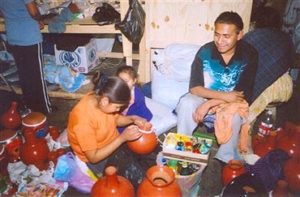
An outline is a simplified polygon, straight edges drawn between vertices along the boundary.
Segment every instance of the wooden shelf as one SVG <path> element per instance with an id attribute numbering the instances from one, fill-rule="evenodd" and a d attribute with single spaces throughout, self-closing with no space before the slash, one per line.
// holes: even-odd
<path id="1" fill-rule="evenodd" d="M 63 90 L 59 88 L 59 89 L 52 90 L 48 90 L 48 93 L 49 97 L 63 98 L 66 99 L 79 99 L 85 95 L 87 93 L 92 90 L 91 84 L 90 84 L 82 86 L 77 92 L 72 93 L 66 92 Z M 22 94 L 22 92 L 21 88 L 14 86 L 13 87 L 13 88 L 17 94 Z M 9 87 L 5 86 L 0 86 L 0 90 L 11 91 L 11 90 Z"/>

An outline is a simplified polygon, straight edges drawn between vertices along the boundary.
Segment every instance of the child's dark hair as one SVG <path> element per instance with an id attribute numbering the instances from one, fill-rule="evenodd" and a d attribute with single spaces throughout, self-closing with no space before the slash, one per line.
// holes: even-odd
<path id="1" fill-rule="evenodd" d="M 226 11 L 226 12 L 221 13 L 217 18 L 214 23 L 216 25 L 217 23 L 232 24 L 236 26 L 238 30 L 238 34 L 241 30 L 243 30 L 244 25 L 243 24 L 242 17 L 241 19 L 240 15 L 235 12 L 230 11 Z"/>
<path id="2" fill-rule="evenodd" d="M 130 99 L 130 90 L 127 84 L 121 79 L 119 77 L 113 76 L 108 77 L 102 73 L 101 72 L 97 83 L 94 90 L 96 94 L 100 96 L 104 96 L 108 97 L 110 102 L 113 103 L 122 104 L 126 105 L 129 103 Z"/>
<path id="3" fill-rule="evenodd" d="M 138 77 L 138 75 L 134 68 L 131 66 L 124 65 L 120 67 L 119 67 L 116 73 L 116 74 L 118 77 L 120 73 L 126 73 L 133 79 L 137 79 Z"/>

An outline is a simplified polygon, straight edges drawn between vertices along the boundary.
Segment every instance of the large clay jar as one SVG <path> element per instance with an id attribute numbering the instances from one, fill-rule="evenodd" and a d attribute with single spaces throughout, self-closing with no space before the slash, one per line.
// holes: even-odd
<path id="1" fill-rule="evenodd" d="M 277 183 L 276 187 L 273 189 L 272 193 L 272 197 L 287 197 L 289 196 L 288 183 L 284 180 L 279 180 Z"/>
<path id="2" fill-rule="evenodd" d="M 20 147 L 22 143 L 22 141 L 17 131 L 10 129 L 5 129 L 0 131 L 0 144 L 4 145 L 7 156 L 10 163 L 18 162 L 20 159 Z"/>
<path id="3" fill-rule="evenodd" d="M 22 161 L 27 165 L 32 164 L 36 166 L 39 170 L 46 170 L 48 167 L 48 157 L 49 149 L 47 143 L 47 141 L 43 138 L 37 138 L 35 130 L 28 128 L 23 128 L 22 133 L 23 131 L 23 135 L 25 138 L 25 143 L 22 144 L 20 152 L 20 156 Z"/>
<path id="4" fill-rule="evenodd" d="M 8 110 L 1 116 L 1 123 L 5 128 L 10 129 L 14 129 L 18 128 L 21 124 L 21 117 L 17 109 L 17 102 L 13 101 L 10 106 Z"/>
<path id="5" fill-rule="evenodd" d="M 7 153 L 5 149 L 5 146 L 2 144 L 0 144 L 0 176 L 7 176 L 8 174 L 7 168 L 9 160 L 8 162 L 8 160 Z"/>
<path id="6" fill-rule="evenodd" d="M 137 195 L 139 197 L 164 197 L 168 196 L 173 197 L 180 197 L 182 196 L 181 191 L 179 186 L 175 180 L 175 175 L 173 171 L 173 170 L 166 166 L 153 166 L 147 170 L 145 179 L 141 183 L 138 188 Z"/>
<path id="7" fill-rule="evenodd" d="M 277 143 L 277 148 L 279 148 L 285 151 L 290 155 L 288 156 L 295 157 L 300 157 L 300 140 L 299 140 L 300 135 L 299 135 L 300 133 L 292 129 L 293 130 L 288 130 L 284 133 L 287 133 L 279 139 Z"/>
<path id="8" fill-rule="evenodd" d="M 291 190 L 295 192 L 300 192 L 300 158 L 295 158 L 297 157 L 293 158 L 292 158 L 287 161 L 284 166 L 284 171 L 285 179 L 288 183 L 288 185 Z"/>
<path id="9" fill-rule="evenodd" d="M 45 115 L 39 112 L 32 112 L 22 119 L 22 122 L 23 130 L 32 130 L 35 134 L 37 138 L 41 138 L 45 137 L 48 133 L 48 129 L 49 129 L 47 122 L 47 119 Z"/>
<path id="10" fill-rule="evenodd" d="M 257 134 L 256 134 L 252 136 L 251 141 L 252 145 L 252 149 L 253 149 L 259 144 L 266 139 L 264 138 L 266 137 L 261 136 Z"/>
<path id="11" fill-rule="evenodd" d="M 125 178 L 117 175 L 117 170 L 114 166 L 110 166 L 105 169 L 105 176 L 97 180 L 97 181 L 93 186 L 91 192 L 91 196 L 94 197 L 133 197 L 134 195 L 134 189 L 131 183 Z"/>
<path id="12" fill-rule="evenodd" d="M 224 186 L 225 186 L 229 183 L 236 177 L 237 177 L 246 172 L 246 170 L 244 166 L 241 161 L 237 160 L 231 160 L 223 167 L 222 174 L 222 181 Z"/>
<path id="13" fill-rule="evenodd" d="M 128 147 L 134 152 L 140 154 L 148 154 L 150 153 L 156 148 L 157 144 L 157 137 L 153 130 L 150 129 L 149 131 L 145 130 L 140 130 L 141 133 L 142 131 L 142 136 L 136 140 L 128 142 L 127 143 Z"/>
<path id="14" fill-rule="evenodd" d="M 261 157 L 262 157 L 272 150 L 274 150 L 276 147 L 276 141 L 277 133 L 275 131 L 271 131 L 269 135 L 264 137 L 264 138 L 260 140 L 260 142 L 256 144 L 253 148 L 253 152 L 257 155 Z"/>

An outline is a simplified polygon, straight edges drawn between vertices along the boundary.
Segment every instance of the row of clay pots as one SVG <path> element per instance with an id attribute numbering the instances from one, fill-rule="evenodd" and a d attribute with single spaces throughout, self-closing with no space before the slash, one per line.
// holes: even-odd
<path id="1" fill-rule="evenodd" d="M 182 196 L 181 191 L 179 186 L 175 180 L 175 175 L 173 171 L 169 167 L 163 166 L 153 166 L 146 171 L 146 176 L 142 182 L 139 186 L 137 192 L 137 197 L 161 197 L 165 196 L 180 197 Z M 105 169 L 105 176 L 100 178 L 94 185 L 91 192 L 91 197 L 97 197 L 99 196 L 104 197 L 123 196 L 130 197 L 134 197 L 135 195 L 134 189 L 132 185 L 128 180 L 121 176 L 117 176 L 117 170 L 114 166 L 110 166 Z"/>
<path id="2" fill-rule="evenodd" d="M 60 136 L 59 130 L 55 127 L 49 127 L 47 123 L 47 119 L 45 115 L 41 113 L 37 112 L 32 112 L 22 118 L 21 117 L 17 109 L 17 102 L 12 102 L 10 107 L 1 117 L 1 123 L 6 129 L 0 131 L 0 142 L 5 145 L 5 149 L 8 155 L 9 162 L 16 162 L 21 159 L 26 165 L 34 164 L 39 170 L 47 170 L 49 163 L 49 158 L 55 162 L 58 156 L 62 155 L 62 151 L 59 152 L 59 154 L 56 152 L 50 152 L 47 143 L 46 139 L 44 138 L 49 132 L 54 141 Z M 14 129 L 21 128 L 21 135 Z M 24 137 L 24 140 L 21 138 Z"/>

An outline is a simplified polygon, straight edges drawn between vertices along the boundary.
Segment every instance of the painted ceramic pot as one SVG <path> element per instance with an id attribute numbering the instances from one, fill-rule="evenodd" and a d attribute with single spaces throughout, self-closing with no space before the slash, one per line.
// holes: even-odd
<path id="1" fill-rule="evenodd" d="M 140 197 L 166 197 L 164 196 L 180 197 L 182 196 L 181 191 L 179 186 L 175 180 L 175 175 L 173 171 L 173 170 L 166 166 L 153 166 L 147 170 L 145 179 L 142 182 L 139 186 L 137 192 L 137 196 Z"/>
<path id="2" fill-rule="evenodd" d="M 154 131 L 153 131 L 150 126 L 150 130 L 144 130 L 140 129 L 140 131 L 142 134 L 142 136 L 136 140 L 128 142 L 127 143 L 128 147 L 134 152 L 138 154 L 148 154 L 150 153 L 156 148 L 157 144 L 157 137 Z M 149 129 L 148 127 L 147 129 Z"/>
<path id="3" fill-rule="evenodd" d="M 8 159 L 7 153 L 5 149 L 5 146 L 2 144 L 0 144 L 0 176 L 5 176 L 9 175 L 7 170 L 8 162 L 9 162 Z"/>
<path id="4" fill-rule="evenodd" d="M 0 132 L 0 144 L 4 145 L 7 156 L 10 163 L 18 162 L 20 159 L 20 149 L 22 142 L 22 141 L 17 131 L 10 129 L 5 129 L 1 131 Z"/>
<path id="5" fill-rule="evenodd" d="M 237 177 L 246 172 L 246 170 L 244 166 L 241 161 L 237 160 L 230 160 L 223 168 L 222 173 L 222 177 L 223 185 L 226 186 L 232 180 L 236 177 Z"/>
<path id="6" fill-rule="evenodd" d="M 23 128 L 22 133 L 23 131 L 23 135 L 25 138 L 25 143 L 22 144 L 20 151 L 20 156 L 22 161 L 27 165 L 32 164 L 36 166 L 39 170 L 46 170 L 48 167 L 48 159 L 49 149 L 47 143 L 47 141 L 43 138 L 38 138 L 36 135 L 36 131 L 30 128 Z"/>
<path id="7" fill-rule="evenodd" d="M 32 112 L 26 116 L 22 121 L 23 130 L 32 130 L 36 136 L 37 138 L 41 138 L 45 137 L 48 133 L 48 129 L 47 119 L 45 115 L 39 112 Z"/>
<path id="8" fill-rule="evenodd" d="M 289 188 L 293 191 L 299 193 L 300 191 L 300 158 L 295 158 L 297 157 L 293 158 L 292 158 L 287 161 L 284 166 L 284 171 L 285 179 L 288 183 Z"/>
<path id="9" fill-rule="evenodd" d="M 8 110 L 1 116 L 1 123 L 5 128 L 10 129 L 17 129 L 21 124 L 21 114 L 20 116 L 18 109 L 17 111 L 17 106 L 18 106 L 17 102 L 13 101 L 10 106 Z"/>
<path id="10" fill-rule="evenodd" d="M 105 176 L 104 176 L 97 180 L 97 181 L 93 186 L 91 192 L 91 196 L 94 197 L 100 197 L 98 196 L 105 197 L 134 197 L 134 189 L 131 183 L 125 178 L 117 175 L 117 170 L 114 166 L 110 166 L 105 169 Z"/>

